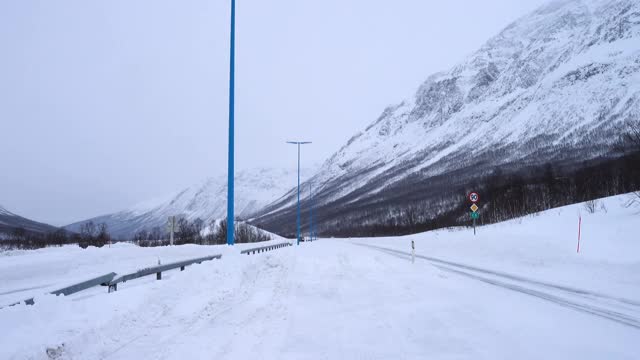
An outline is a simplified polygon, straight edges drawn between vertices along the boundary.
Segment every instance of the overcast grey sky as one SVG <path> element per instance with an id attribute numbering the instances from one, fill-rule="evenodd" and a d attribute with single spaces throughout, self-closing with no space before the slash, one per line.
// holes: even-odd
<path id="1" fill-rule="evenodd" d="M 13 212 L 38 220 L 60 225 L 126 208 L 140 201 L 171 193 L 209 176 L 226 172 L 229 0 L 57 0 L 0 0 L 0 203 Z M 428 74 L 454 66 L 502 28 L 548 0 L 463 0 L 441 1 L 413 0 L 269 0 L 237 0 L 237 168 L 270 167 L 293 167 L 296 163 L 295 149 L 283 143 L 289 139 L 313 140 L 314 144 L 303 149 L 303 161 L 321 163 L 355 133 L 377 118 L 385 107 L 411 95 Z"/>

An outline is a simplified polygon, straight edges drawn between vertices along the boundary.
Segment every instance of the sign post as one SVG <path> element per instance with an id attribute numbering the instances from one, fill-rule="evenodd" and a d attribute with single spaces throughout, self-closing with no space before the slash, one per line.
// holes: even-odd
<path id="1" fill-rule="evenodd" d="M 471 212 L 471 217 L 473 220 L 474 235 L 476 235 L 476 221 L 479 217 L 479 214 L 476 212 Z"/>
<path id="2" fill-rule="evenodd" d="M 471 192 L 468 196 L 469 201 L 472 203 L 471 208 L 471 214 L 470 214 L 473 221 L 473 223 L 474 237 L 476 234 L 476 221 L 479 217 L 479 213 L 478 212 L 479 208 L 477 204 L 480 200 L 480 195 L 476 192 Z"/>
<path id="3" fill-rule="evenodd" d="M 176 216 L 169 216 L 167 226 L 167 230 L 170 234 L 170 245 L 174 245 L 174 234 L 177 230 L 178 226 Z"/>

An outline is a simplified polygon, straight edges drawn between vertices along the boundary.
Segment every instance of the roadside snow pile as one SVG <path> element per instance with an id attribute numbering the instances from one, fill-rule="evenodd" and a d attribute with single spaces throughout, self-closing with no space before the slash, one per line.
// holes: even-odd
<path id="1" fill-rule="evenodd" d="M 17 250 L 0 253 L 0 307 L 44 294 L 57 289 L 112 272 L 124 274 L 148 267 L 168 263 L 211 255 L 221 254 L 225 257 L 232 256 L 243 249 L 279 243 L 287 240 L 277 237 L 272 241 L 249 244 L 238 244 L 233 249 L 225 245 L 211 246 L 185 245 L 169 247 L 142 248 L 128 243 L 116 243 L 110 247 L 81 249 L 76 245 L 71 245 L 33 250 Z"/>

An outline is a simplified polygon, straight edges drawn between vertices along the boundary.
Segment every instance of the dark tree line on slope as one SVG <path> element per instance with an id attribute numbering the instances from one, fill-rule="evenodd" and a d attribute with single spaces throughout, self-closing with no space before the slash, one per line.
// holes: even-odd
<path id="1" fill-rule="evenodd" d="M 190 221 L 182 217 L 178 221 L 178 230 L 174 235 L 174 245 L 190 244 L 207 245 L 219 245 L 227 243 L 227 223 L 226 219 L 218 221 L 212 220 L 207 227 L 204 221 L 197 219 Z M 235 241 L 238 243 L 250 243 L 268 241 L 273 238 L 269 234 L 259 229 L 242 222 L 235 221 Z M 169 235 L 162 232 L 157 228 L 151 232 L 143 230 L 135 234 L 133 241 L 141 247 L 166 246 L 170 244 Z"/>
<path id="2" fill-rule="evenodd" d="M 28 250 L 49 247 L 61 246 L 71 244 L 78 244 L 81 248 L 86 248 L 90 246 L 100 247 L 104 246 L 110 242 L 111 238 L 108 232 L 107 225 L 103 223 L 97 224 L 90 221 L 82 225 L 79 233 L 72 233 L 62 229 L 44 234 L 29 231 L 23 228 L 17 228 L 10 234 L 7 239 L 0 241 L 0 247 L 7 249 L 24 249 Z"/>
<path id="3" fill-rule="evenodd" d="M 630 162 L 637 168 L 640 167 L 640 120 L 627 123 L 626 131 L 616 149 L 619 152 L 630 158 Z M 627 204 L 628 207 L 640 207 L 640 189 L 634 192 L 634 196 L 630 198 Z"/>
<path id="4" fill-rule="evenodd" d="M 440 188 L 441 197 L 430 196 L 428 201 L 419 198 L 420 194 L 413 193 L 414 199 L 406 198 L 388 200 L 354 209 L 345 209 L 343 214 L 323 219 L 322 208 L 317 209 L 317 228 L 323 236 L 356 237 L 406 235 L 441 228 L 471 225 L 470 210 L 466 195 L 471 191 L 478 191 L 481 195 L 479 224 L 490 224 L 562 206 L 620 194 L 635 192 L 635 199 L 630 199 L 629 206 L 640 206 L 640 123 L 630 123 L 622 140 L 613 150 L 617 157 L 602 158 L 579 164 L 568 164 L 533 166 L 523 169 L 518 166 L 508 166 L 496 168 L 489 174 L 479 179 L 472 185 L 453 185 Z M 402 192 L 395 189 L 390 189 L 395 193 Z"/>

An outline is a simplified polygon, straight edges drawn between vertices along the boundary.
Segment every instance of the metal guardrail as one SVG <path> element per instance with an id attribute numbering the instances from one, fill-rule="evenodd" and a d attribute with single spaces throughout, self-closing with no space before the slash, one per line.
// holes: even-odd
<path id="1" fill-rule="evenodd" d="M 92 279 L 87 280 L 77 284 L 71 285 L 67 287 L 57 290 L 50 292 L 50 294 L 56 295 L 63 295 L 67 296 L 90 288 L 95 286 L 102 285 L 106 285 L 113 280 L 116 275 L 117 274 L 112 272 Z M 34 298 L 30 298 L 23 301 L 27 305 L 34 305 Z M 8 306 L 15 306 L 23 302 L 17 302 Z"/>
<path id="2" fill-rule="evenodd" d="M 118 283 L 123 283 L 127 281 L 132 280 L 151 275 L 156 274 L 157 281 L 162 279 L 162 272 L 179 268 L 182 272 L 185 268 L 185 267 L 196 263 L 200 264 L 205 261 L 209 261 L 215 259 L 219 259 L 223 256 L 219 254 L 210 256 L 187 260 L 143 269 L 137 271 L 133 273 L 123 275 L 111 280 L 107 283 L 108 287 L 108 292 L 117 291 L 117 287 Z"/>
<path id="3" fill-rule="evenodd" d="M 181 271 L 185 270 L 185 267 L 194 264 L 199 264 L 203 262 L 222 258 L 221 254 L 186 260 L 158 266 L 142 269 L 132 273 L 119 276 L 113 272 L 56 290 L 49 293 L 55 295 L 70 295 L 99 285 L 108 286 L 108 292 L 117 291 L 117 285 L 124 282 L 155 274 L 156 274 L 157 280 L 161 280 L 163 272 L 179 268 Z M 241 251 L 241 254 L 252 254 L 269 251 L 284 247 L 291 246 L 289 242 L 248 249 Z M 23 301 L 26 305 L 34 305 L 34 298 L 30 298 Z M 19 305 L 21 302 L 8 305 L 10 306 Z"/>
<path id="4" fill-rule="evenodd" d="M 210 256 L 187 260 L 177 262 L 138 270 L 137 272 L 116 277 L 118 275 L 113 272 L 75 284 L 50 292 L 50 294 L 57 295 L 69 295 L 100 285 L 109 287 L 108 292 L 117 291 L 117 284 L 149 275 L 155 274 L 160 281 L 162 272 L 179 268 L 183 271 L 186 266 L 215 259 L 219 259 L 223 256 L 219 254 Z M 35 305 L 34 298 L 30 298 L 23 301 L 7 305 L 12 306 L 18 305 L 24 302 L 27 305 Z"/>
<path id="5" fill-rule="evenodd" d="M 283 243 L 270 245 L 261 247 L 248 249 L 241 251 L 241 254 L 246 254 L 248 255 L 262 252 L 269 251 L 284 247 L 291 246 L 291 243 L 286 242 L 288 243 Z"/>

